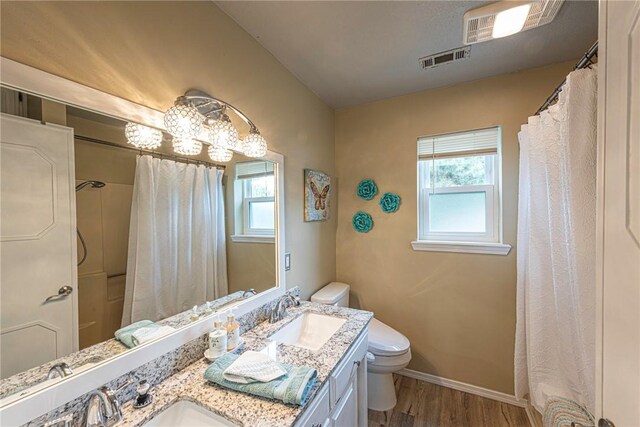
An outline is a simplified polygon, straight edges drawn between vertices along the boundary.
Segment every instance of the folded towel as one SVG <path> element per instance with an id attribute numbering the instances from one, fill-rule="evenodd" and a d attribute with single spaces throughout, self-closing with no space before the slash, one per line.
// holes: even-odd
<path id="1" fill-rule="evenodd" d="M 287 371 L 278 363 L 265 354 L 253 351 L 246 351 L 235 360 L 223 373 L 223 378 L 228 381 L 243 384 L 247 384 L 255 382 L 269 382 L 286 375 Z"/>
<path id="2" fill-rule="evenodd" d="M 154 324 L 154 322 L 147 320 L 140 320 L 142 321 L 135 322 L 127 326 L 117 330 L 114 334 L 115 338 L 129 348 L 135 347 L 135 345 L 132 340 L 132 336 L 135 331 L 141 328 L 149 326 Z"/>
<path id="3" fill-rule="evenodd" d="M 211 364 L 204 373 L 204 378 L 209 381 L 224 387 L 237 391 L 272 399 L 276 399 L 288 404 L 294 404 L 301 405 L 305 402 L 317 379 L 317 373 L 315 369 L 307 367 L 297 367 L 285 364 L 280 365 L 287 371 L 287 375 L 266 383 L 260 382 L 255 382 L 247 384 L 243 384 L 227 381 L 224 377 L 224 371 L 240 356 L 230 353 L 228 353 Z"/>
<path id="4" fill-rule="evenodd" d="M 135 346 L 140 345 L 153 340 L 160 337 L 167 335 L 175 331 L 174 327 L 166 326 L 160 326 L 156 324 L 153 324 L 148 326 L 140 328 L 133 332 L 132 337 L 132 341 Z"/>
<path id="5" fill-rule="evenodd" d="M 588 411 L 575 401 L 559 397 L 550 397 L 547 401 L 544 410 L 544 427 L 571 427 L 573 424 L 585 427 L 594 427 L 596 423 L 594 418 Z"/>

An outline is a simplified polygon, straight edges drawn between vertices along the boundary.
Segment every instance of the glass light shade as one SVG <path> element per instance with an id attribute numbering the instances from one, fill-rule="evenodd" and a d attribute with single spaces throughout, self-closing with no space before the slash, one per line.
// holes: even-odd
<path id="1" fill-rule="evenodd" d="M 223 117 L 214 121 L 210 128 L 209 139 L 212 145 L 228 149 L 233 149 L 241 151 L 241 145 L 238 136 L 238 132 L 231 122 L 228 117 Z"/>
<path id="2" fill-rule="evenodd" d="M 194 138 L 198 136 L 201 131 L 204 118 L 193 105 L 186 103 L 180 103 L 178 102 L 167 111 L 164 116 L 164 122 L 166 130 L 175 137 L 182 138 Z"/>
<path id="3" fill-rule="evenodd" d="M 128 143 L 138 148 L 145 149 L 154 149 L 160 146 L 162 141 L 163 136 L 160 130 L 135 123 L 128 123 L 125 127 L 125 134 Z"/>
<path id="4" fill-rule="evenodd" d="M 233 156 L 233 152 L 221 146 L 210 145 L 208 149 L 208 153 L 210 158 L 214 161 L 219 162 L 227 162 L 231 160 Z"/>
<path id="5" fill-rule="evenodd" d="M 174 151 L 178 154 L 185 155 L 197 155 L 201 153 L 202 149 L 202 142 L 198 140 L 191 138 L 181 138 L 173 137 L 173 147 Z"/>
<path id="6" fill-rule="evenodd" d="M 499 12 L 496 16 L 492 32 L 492 38 L 502 38 L 517 33 L 522 30 L 528 16 L 532 4 L 526 4 L 515 7 Z"/>
<path id="7" fill-rule="evenodd" d="M 242 151 L 246 156 L 256 158 L 265 156 L 267 153 L 267 144 L 264 138 L 256 131 L 252 131 L 244 138 L 243 143 Z"/>

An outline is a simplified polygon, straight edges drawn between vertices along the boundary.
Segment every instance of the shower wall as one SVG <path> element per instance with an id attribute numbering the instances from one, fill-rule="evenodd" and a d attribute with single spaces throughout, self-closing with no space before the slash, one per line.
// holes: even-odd
<path id="1" fill-rule="evenodd" d="M 80 349 L 113 337 L 114 331 L 120 327 L 123 306 L 126 272 L 129 225 L 135 169 L 135 152 L 82 141 L 76 139 L 75 144 L 76 184 L 86 180 L 98 180 L 106 183 L 105 187 L 98 189 L 86 188 L 76 194 L 76 205 L 77 225 L 84 237 L 87 246 L 88 254 L 85 262 L 78 267 L 79 333 Z M 123 133 L 112 128 L 107 124 L 97 123 L 77 117 L 68 116 L 68 125 L 74 128 L 76 134 L 112 141 Z M 82 246 L 78 240 L 78 260 L 82 255 Z"/>

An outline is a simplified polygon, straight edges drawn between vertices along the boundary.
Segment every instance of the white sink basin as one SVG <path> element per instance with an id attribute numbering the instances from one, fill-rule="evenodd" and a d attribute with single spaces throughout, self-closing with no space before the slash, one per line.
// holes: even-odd
<path id="1" fill-rule="evenodd" d="M 270 340 L 289 345 L 305 348 L 315 352 L 319 350 L 346 321 L 345 319 L 309 312 L 301 315 L 286 325 L 269 337 Z"/>
<path id="2" fill-rule="evenodd" d="M 193 403 L 189 401 L 181 400 L 173 404 L 151 420 L 144 424 L 145 427 L 177 427 L 181 426 L 198 427 L 210 426 L 219 427 L 236 427 L 236 425 L 228 420 Z"/>

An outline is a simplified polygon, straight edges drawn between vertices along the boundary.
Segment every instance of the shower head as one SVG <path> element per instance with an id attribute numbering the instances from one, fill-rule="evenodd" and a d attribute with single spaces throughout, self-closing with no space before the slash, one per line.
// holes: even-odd
<path id="1" fill-rule="evenodd" d="M 101 188 L 107 185 L 103 182 L 94 180 L 88 180 L 90 181 L 85 181 L 77 185 L 75 189 L 76 191 L 77 192 L 88 186 L 92 188 Z"/>

